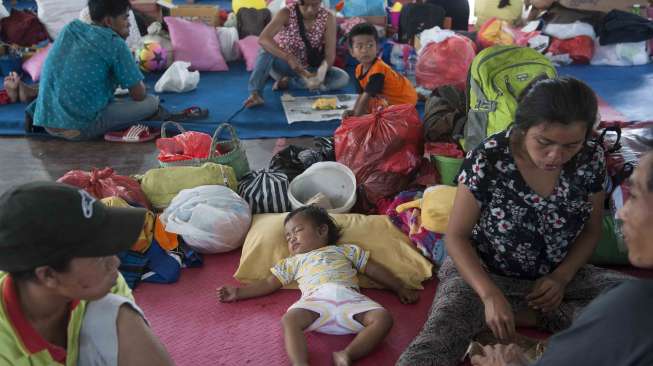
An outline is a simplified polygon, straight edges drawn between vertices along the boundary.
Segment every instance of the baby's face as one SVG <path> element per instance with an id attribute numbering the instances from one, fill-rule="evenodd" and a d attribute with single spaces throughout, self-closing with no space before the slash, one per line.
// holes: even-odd
<path id="1" fill-rule="evenodd" d="M 289 251 L 292 255 L 306 253 L 318 249 L 326 245 L 326 241 L 328 228 L 325 225 L 321 227 L 316 226 L 313 222 L 305 218 L 300 214 L 290 219 L 285 226 L 285 236 L 288 243 Z"/>

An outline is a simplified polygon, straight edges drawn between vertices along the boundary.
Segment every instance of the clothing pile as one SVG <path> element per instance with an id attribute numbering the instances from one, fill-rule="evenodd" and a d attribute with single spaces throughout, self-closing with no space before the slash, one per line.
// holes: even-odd
<path id="1" fill-rule="evenodd" d="M 528 46 L 545 54 L 557 64 L 582 64 L 624 66 L 641 65 L 650 62 L 650 42 L 653 37 L 653 21 L 647 18 L 648 9 L 644 7 L 637 7 L 637 13 L 614 9 L 607 12 L 592 10 L 571 9 L 555 1 L 552 6 L 532 21 L 522 28 L 518 28 L 510 22 L 496 18 L 491 18 L 481 25 L 477 38 L 480 46 L 485 47 L 498 44 Z"/>
<path id="2" fill-rule="evenodd" d="M 174 137 L 159 139 L 165 157 L 180 155 L 185 159 L 165 159 L 161 161 L 162 167 L 149 170 L 143 174 L 130 177 L 117 174 L 112 168 L 94 169 L 88 172 L 76 170 L 67 173 L 57 181 L 84 189 L 92 196 L 108 205 L 126 207 L 143 207 L 148 209 L 145 224 L 140 237 L 130 250 L 120 254 L 121 264 L 120 270 L 130 286 L 135 287 L 140 281 L 162 283 L 170 283 L 178 280 L 181 268 L 198 266 L 202 264 L 202 254 L 231 251 L 242 246 L 252 220 L 252 210 L 249 202 L 238 195 L 238 179 L 247 176 L 249 168 L 245 153 L 234 131 L 231 139 L 224 141 L 213 140 L 208 135 L 199 146 L 186 146 L 196 137 L 194 133 L 181 133 L 179 140 Z M 207 156 L 208 149 L 217 147 L 221 154 L 215 157 Z M 189 158 L 184 154 L 199 154 L 205 158 Z M 183 145 L 181 150 L 175 150 L 175 144 Z M 225 124 L 222 128 L 232 128 Z"/>

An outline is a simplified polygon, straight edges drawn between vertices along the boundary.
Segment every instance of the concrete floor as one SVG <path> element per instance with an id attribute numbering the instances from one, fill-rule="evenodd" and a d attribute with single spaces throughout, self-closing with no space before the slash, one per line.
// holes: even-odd
<path id="1" fill-rule="evenodd" d="M 14 185 L 39 180 L 56 180 L 68 171 L 76 169 L 89 170 L 94 167 L 100 168 L 111 167 L 119 174 L 124 175 L 140 174 L 144 173 L 149 169 L 158 167 L 157 155 L 158 151 L 154 142 L 132 144 L 128 143 L 111 143 L 103 141 L 83 142 L 69 142 L 42 137 L 0 137 L 0 193 Z M 267 167 L 271 157 L 280 149 L 289 144 L 312 146 L 312 138 L 242 140 L 252 169 L 259 169 Z"/>

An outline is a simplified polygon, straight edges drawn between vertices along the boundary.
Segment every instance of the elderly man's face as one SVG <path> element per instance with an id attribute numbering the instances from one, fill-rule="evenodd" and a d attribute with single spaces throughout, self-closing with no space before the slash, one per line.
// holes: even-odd
<path id="1" fill-rule="evenodd" d="M 60 295 L 72 299 L 78 299 L 91 301 L 100 299 L 106 295 L 116 283 L 119 275 L 118 269 L 120 262 L 117 256 L 107 256 L 103 257 L 75 258 L 71 260 L 67 270 L 63 272 L 58 272 L 54 273 L 50 283 L 54 290 Z"/>
<path id="2" fill-rule="evenodd" d="M 618 212 L 619 218 L 624 222 L 622 227 L 629 253 L 629 259 L 632 264 L 638 267 L 649 268 L 653 268 L 653 193 L 649 188 L 648 183 L 652 173 L 651 168 L 653 164 L 653 153 L 649 153 L 643 158 L 631 177 L 631 193 L 623 208 Z"/>

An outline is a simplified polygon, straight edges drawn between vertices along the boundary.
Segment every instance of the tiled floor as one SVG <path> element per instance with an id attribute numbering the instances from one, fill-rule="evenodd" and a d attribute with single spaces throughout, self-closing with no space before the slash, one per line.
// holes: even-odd
<path id="1" fill-rule="evenodd" d="M 93 167 L 102 168 L 109 166 L 122 175 L 141 174 L 152 168 L 158 167 L 157 155 L 158 151 L 154 143 L 131 144 L 111 143 L 100 141 L 75 143 L 45 138 L 4 137 L 0 139 L 0 192 L 3 192 L 13 185 L 38 180 L 56 180 L 68 171 L 75 169 L 89 170 Z M 243 140 L 251 169 L 258 169 L 267 167 L 270 159 L 277 150 L 288 144 L 311 146 L 313 138 L 295 138 L 293 139 L 273 139 Z"/>

